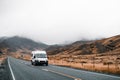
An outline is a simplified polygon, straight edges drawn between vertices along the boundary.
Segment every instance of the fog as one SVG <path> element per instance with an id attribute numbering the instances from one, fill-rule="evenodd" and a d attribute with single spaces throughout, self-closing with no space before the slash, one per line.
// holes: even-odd
<path id="1" fill-rule="evenodd" d="M 47 44 L 59 44 L 63 43 L 76 41 L 79 40 L 86 39 L 90 40 L 104 38 L 113 36 L 118 35 L 120 34 L 120 0 L 0 0 L 0 37 L 7 36 L 14 36 L 16 35 L 25 37 L 33 39 L 37 41 L 46 43 Z"/>

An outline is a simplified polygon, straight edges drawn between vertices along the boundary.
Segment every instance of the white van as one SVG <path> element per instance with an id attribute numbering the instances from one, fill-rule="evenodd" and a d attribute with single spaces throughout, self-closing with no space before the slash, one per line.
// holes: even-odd
<path id="1" fill-rule="evenodd" d="M 31 64 L 34 65 L 42 64 L 46 64 L 47 67 L 48 65 L 48 60 L 46 51 L 32 51 Z"/>

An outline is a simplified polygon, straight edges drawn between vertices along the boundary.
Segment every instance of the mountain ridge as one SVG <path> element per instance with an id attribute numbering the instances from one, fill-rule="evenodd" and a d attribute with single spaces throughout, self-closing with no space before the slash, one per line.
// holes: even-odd
<path id="1" fill-rule="evenodd" d="M 82 41 L 77 41 L 73 43 L 65 45 L 48 45 L 41 42 L 37 42 L 31 39 L 26 38 L 17 36 L 11 37 L 6 37 L 0 38 L 0 51 L 3 51 L 3 53 L 6 48 L 8 52 L 14 52 L 20 49 L 23 50 L 25 49 L 30 50 L 32 51 L 33 50 L 39 49 L 38 50 L 42 49 L 47 51 L 49 53 L 47 54 L 54 55 L 59 55 L 57 54 L 62 55 L 66 54 L 69 55 L 79 55 L 92 54 L 96 54 L 100 53 L 98 54 L 105 53 L 111 51 L 120 51 L 120 35 L 116 35 L 118 36 L 108 37 L 110 38 L 105 38 L 100 40 Z"/>
<path id="2" fill-rule="evenodd" d="M 56 54 L 57 56 L 57 54 L 61 55 L 59 54 L 64 55 L 65 54 L 70 55 L 74 55 L 72 54 L 76 55 L 80 55 L 91 54 L 96 54 L 100 53 L 98 54 L 105 53 L 111 51 L 116 51 L 116 50 L 120 51 L 120 35 L 117 35 L 109 38 L 105 38 L 100 40 L 88 41 L 77 41 L 71 44 L 64 46 L 60 47 L 60 46 L 56 48 L 50 49 L 49 47 L 47 51 L 48 51 L 48 54 L 54 54 L 52 55 Z"/>
<path id="3" fill-rule="evenodd" d="M 4 49 L 8 49 L 8 51 L 13 52 L 18 50 L 19 49 L 24 49 L 25 48 L 30 50 L 39 49 L 44 49 L 48 47 L 48 45 L 40 42 L 35 42 L 34 40 L 22 37 L 16 36 L 12 36 L 14 37 L 10 37 L 0 38 L 0 50 Z"/>

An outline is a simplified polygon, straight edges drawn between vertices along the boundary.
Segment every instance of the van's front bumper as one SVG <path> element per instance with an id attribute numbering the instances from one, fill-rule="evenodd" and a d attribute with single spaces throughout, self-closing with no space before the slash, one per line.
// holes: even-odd
<path id="1" fill-rule="evenodd" d="M 48 64 L 48 61 L 37 61 L 36 59 L 35 63 L 38 64 Z"/>

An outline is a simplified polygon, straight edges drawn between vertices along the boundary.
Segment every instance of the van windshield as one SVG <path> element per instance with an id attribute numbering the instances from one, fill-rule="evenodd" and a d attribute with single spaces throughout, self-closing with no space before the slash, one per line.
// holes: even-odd
<path id="1" fill-rule="evenodd" d="M 47 58 L 47 55 L 45 54 L 35 54 L 35 57 L 40 58 Z"/>

